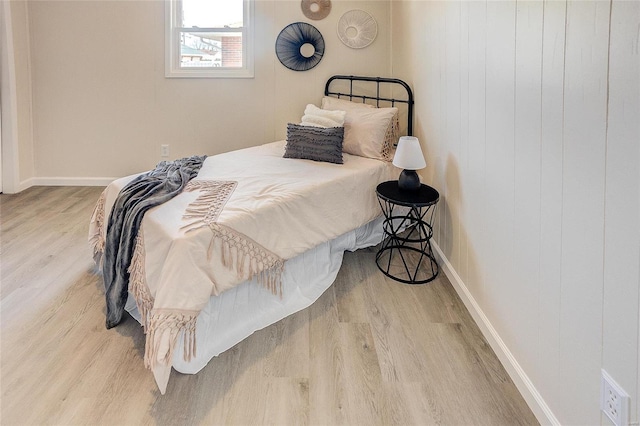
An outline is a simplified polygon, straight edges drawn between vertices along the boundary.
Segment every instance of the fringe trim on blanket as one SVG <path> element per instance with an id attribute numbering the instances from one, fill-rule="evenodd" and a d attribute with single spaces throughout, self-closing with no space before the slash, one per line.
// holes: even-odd
<path id="1" fill-rule="evenodd" d="M 129 292 L 134 296 L 141 318 L 143 329 L 146 335 L 145 348 L 145 366 L 151 369 L 159 363 L 163 365 L 171 365 L 173 358 L 173 354 L 179 335 L 183 332 L 184 346 L 183 358 L 188 362 L 196 355 L 196 338 L 195 329 L 198 311 L 181 311 L 157 309 L 153 311 L 154 300 L 147 285 L 145 267 L 145 258 L 146 254 L 144 244 L 143 230 L 141 226 L 136 237 L 134 252 L 130 268 Z M 158 360 L 160 346 L 164 340 L 162 337 L 168 330 L 169 338 L 167 352 Z"/>
<path id="2" fill-rule="evenodd" d="M 282 284 L 281 277 L 284 267 L 284 260 L 264 247 L 245 235 L 223 225 L 216 223 L 211 223 L 209 226 L 213 233 L 213 238 L 221 240 L 222 250 L 222 262 L 225 267 L 232 268 L 242 274 L 247 268 L 249 273 L 249 279 L 256 277 L 259 284 L 270 290 L 273 294 L 277 294 L 282 298 Z"/>
<path id="3" fill-rule="evenodd" d="M 185 361 L 189 362 L 192 358 L 196 356 L 196 332 L 195 330 L 198 311 L 155 310 L 149 315 L 149 326 L 145 346 L 145 367 L 152 369 L 159 364 L 167 366 L 172 364 L 174 350 L 180 333 L 183 332 L 184 346 L 184 351 L 183 356 Z M 169 333 L 168 351 L 163 354 L 159 354 L 160 346 L 163 342 L 162 335 L 167 332 Z M 158 355 L 163 356 L 158 360 Z"/>
<path id="4" fill-rule="evenodd" d="M 232 229 L 215 222 L 237 185 L 234 181 L 192 181 L 186 186 L 185 191 L 200 190 L 201 194 L 188 206 L 183 217 L 187 222 L 183 229 L 192 230 L 207 226 L 213 231 L 212 243 L 215 239 L 221 240 L 222 252 L 222 262 L 225 267 L 232 268 L 240 273 L 249 272 L 249 279 L 256 277 L 258 282 L 273 293 L 282 296 L 281 277 L 285 261 L 248 237 Z M 167 366 L 172 364 L 174 350 L 181 333 L 184 340 L 184 361 L 189 362 L 196 354 L 196 324 L 199 311 L 190 311 L 153 309 L 154 300 L 147 286 L 144 261 L 145 251 L 142 226 L 136 238 L 136 244 L 129 272 L 130 276 L 129 290 L 134 296 L 140 312 L 146 336 L 145 349 L 145 367 L 152 369 L 159 364 Z"/>
<path id="5" fill-rule="evenodd" d="M 193 180 L 186 185 L 185 191 L 193 191 L 198 190 L 201 192 L 195 201 L 189 204 L 183 216 L 183 220 L 187 220 L 187 224 L 182 227 L 186 232 L 206 226 L 216 221 L 218 217 L 237 185 L 236 181 L 215 181 Z"/>
<path id="6" fill-rule="evenodd" d="M 130 267 L 128 271 L 130 274 L 128 291 L 134 296 L 141 317 L 141 321 L 145 334 L 149 329 L 149 316 L 153 306 L 154 300 L 150 292 L 146 281 L 145 260 L 146 255 L 144 246 L 143 227 L 141 226 L 136 237 L 135 246 Z"/>
<path id="7" fill-rule="evenodd" d="M 222 246 L 222 262 L 225 267 L 232 268 L 241 275 L 248 267 L 249 279 L 257 276 L 257 281 L 273 293 L 282 296 L 281 279 L 284 264 L 284 260 L 266 249 L 248 237 L 227 227 L 216 223 L 220 213 L 237 186 L 237 181 L 215 181 L 191 180 L 186 187 L 185 191 L 200 190 L 201 194 L 187 208 L 183 217 L 188 223 L 182 227 L 186 232 L 208 226 L 214 234 L 208 254 L 209 259 L 211 255 L 211 247 L 215 239 L 220 239 Z"/>
<path id="8" fill-rule="evenodd" d="M 89 243 L 93 250 L 93 258 L 97 265 L 101 267 L 101 261 L 104 250 L 105 242 L 105 228 L 104 230 L 105 216 L 106 188 L 101 194 L 97 202 L 93 212 L 91 221 L 95 223 L 96 232 L 89 238 Z"/>

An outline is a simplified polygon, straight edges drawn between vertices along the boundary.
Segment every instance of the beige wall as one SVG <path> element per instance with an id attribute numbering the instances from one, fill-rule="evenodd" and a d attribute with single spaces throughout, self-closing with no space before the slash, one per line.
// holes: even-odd
<path id="1" fill-rule="evenodd" d="M 2 102 L 3 114 L 2 118 L 3 190 L 7 192 L 17 192 L 29 186 L 30 180 L 34 175 L 34 147 L 32 133 L 32 97 L 29 46 L 29 26 L 27 8 L 27 3 L 22 1 L 11 1 L 2 3 Z"/>
<path id="2" fill-rule="evenodd" d="M 37 182 L 70 182 L 69 178 L 85 183 L 92 178 L 116 177 L 151 168 L 160 158 L 160 144 L 169 144 L 172 158 L 200 153 L 213 154 L 284 138 L 287 121 L 299 120 L 306 104 L 320 101 L 326 77 L 338 73 L 388 75 L 390 71 L 390 3 L 386 1 L 334 1 L 330 15 L 322 21 L 310 21 L 302 14 L 299 1 L 261 0 L 256 1 L 256 44 L 255 79 L 168 79 L 164 77 L 164 3 L 160 1 L 46 1 L 29 0 L 28 7 L 30 23 L 35 154 L 35 174 Z M 274 53 L 275 38 L 283 27 L 295 21 L 311 22 L 325 37 L 326 53 L 319 65 L 307 72 L 290 71 L 281 65 Z M 336 38 L 336 23 L 343 12 L 355 8 L 366 9 L 378 21 L 378 37 L 368 48 L 356 51 L 345 46 Z"/>
<path id="3" fill-rule="evenodd" d="M 392 1 L 393 74 L 410 82 L 416 93 L 417 130 L 429 163 L 422 176 L 442 192 L 434 235 L 447 263 L 449 275 L 541 421 L 568 424 L 609 424 L 599 413 L 600 369 L 606 369 L 631 396 L 631 422 L 638 422 L 639 376 L 639 198 L 640 106 L 638 37 L 640 3 L 615 0 L 611 2 L 514 1 L 460 2 Z"/>

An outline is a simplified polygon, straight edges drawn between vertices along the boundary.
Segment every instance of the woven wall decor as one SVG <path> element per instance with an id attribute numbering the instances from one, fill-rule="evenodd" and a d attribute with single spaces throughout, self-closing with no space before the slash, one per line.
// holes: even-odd
<path id="1" fill-rule="evenodd" d="M 368 13 L 362 10 L 355 9 L 344 13 L 338 22 L 337 29 L 338 36 L 342 43 L 351 48 L 363 48 L 371 44 L 375 39 L 377 35 L 377 23 L 373 17 Z"/>
<path id="2" fill-rule="evenodd" d="M 331 0 L 301 0 L 301 8 L 304 15 L 308 18 L 312 20 L 321 20 L 328 16 L 331 10 Z"/>
<path id="3" fill-rule="evenodd" d="M 310 24 L 302 22 L 297 22 L 288 25 L 280 32 L 276 40 L 275 49 L 277 57 L 284 66 L 295 71 L 305 71 L 313 68 L 321 61 L 325 48 L 325 43 L 321 34 L 317 28 Z"/>

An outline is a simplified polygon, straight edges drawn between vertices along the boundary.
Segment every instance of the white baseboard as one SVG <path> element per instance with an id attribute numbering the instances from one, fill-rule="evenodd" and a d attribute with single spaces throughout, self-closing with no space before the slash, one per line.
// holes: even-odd
<path id="1" fill-rule="evenodd" d="M 15 189 L 10 189 L 4 188 L 4 192 L 8 194 L 18 193 L 27 189 L 33 186 L 106 186 L 117 178 L 111 177 L 98 177 L 94 178 L 86 177 L 82 178 L 68 177 L 33 177 L 20 182 Z"/>
<path id="2" fill-rule="evenodd" d="M 35 177 L 28 180 L 30 184 L 29 186 L 106 186 L 117 178 L 111 177 Z"/>
<path id="3" fill-rule="evenodd" d="M 447 276 L 461 299 L 477 324 L 483 335 L 498 357 L 507 372 L 540 423 L 559 426 L 560 423 L 533 384 L 514 356 L 484 313 L 482 309 L 437 244 L 432 240 L 431 242 L 440 266 Z"/>
<path id="4" fill-rule="evenodd" d="M 31 178 L 20 182 L 15 190 L 14 194 L 15 193 L 17 193 L 27 189 L 34 185 L 33 182 L 33 178 Z M 11 192 L 6 192 L 9 193 Z"/>

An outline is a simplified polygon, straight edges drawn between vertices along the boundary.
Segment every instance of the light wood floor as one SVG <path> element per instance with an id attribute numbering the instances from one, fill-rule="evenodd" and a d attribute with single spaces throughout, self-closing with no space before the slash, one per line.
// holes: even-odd
<path id="1" fill-rule="evenodd" d="M 443 274 L 429 285 L 407 286 L 386 278 L 376 269 L 373 249 L 347 253 L 337 281 L 313 306 L 254 334 L 214 360 L 197 375 L 172 374 L 166 396 L 160 396 L 150 372 L 143 367 L 144 336 L 141 327 L 131 318 L 110 331 L 104 328 L 104 304 L 101 279 L 95 273 L 86 240 L 89 216 L 102 188 L 33 188 L 16 195 L 0 195 L 1 329 L 1 424 L 328 424 L 411 424 L 486 425 L 537 424 L 536 420 Z"/>

